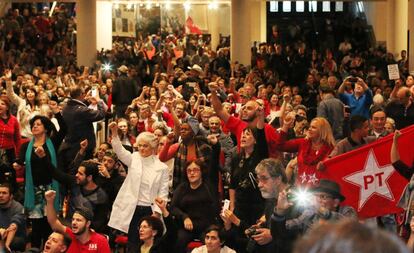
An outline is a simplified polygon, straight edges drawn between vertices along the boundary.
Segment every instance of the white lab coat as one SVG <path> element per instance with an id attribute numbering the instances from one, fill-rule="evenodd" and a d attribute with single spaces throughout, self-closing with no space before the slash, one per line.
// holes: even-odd
<path id="1" fill-rule="evenodd" d="M 152 159 L 150 171 L 155 172 L 150 174 L 152 183 L 150 191 L 150 199 L 155 200 L 155 198 L 160 197 L 166 201 L 168 197 L 168 182 L 169 178 L 167 165 L 163 163 L 154 155 L 144 158 L 137 152 L 132 153 L 132 154 L 123 147 L 118 137 L 112 139 L 112 145 L 114 150 L 118 157 L 118 159 L 129 167 L 128 174 L 123 184 L 120 189 L 116 198 L 113 204 L 111 215 L 108 224 L 111 227 L 126 233 L 128 232 L 129 225 L 131 221 L 137 205 L 142 173 L 143 172 L 142 163 L 142 159 Z M 152 207 L 154 211 L 161 214 L 161 210 L 154 204 Z"/>

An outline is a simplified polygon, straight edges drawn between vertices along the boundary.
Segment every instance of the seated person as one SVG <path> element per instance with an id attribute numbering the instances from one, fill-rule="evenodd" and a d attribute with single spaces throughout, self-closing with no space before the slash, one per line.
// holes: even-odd
<path id="1" fill-rule="evenodd" d="M 178 227 L 176 246 L 174 252 L 180 253 L 185 252 L 186 245 L 194 239 L 201 239 L 201 234 L 208 226 L 217 222 L 218 214 L 218 201 L 211 188 L 205 181 L 202 175 L 206 173 L 207 167 L 199 160 L 197 160 L 189 163 L 186 167 L 188 182 L 184 182 L 177 187 L 173 194 L 171 205 L 172 212 L 175 216 L 177 220 L 177 223 L 182 223 Z"/>
<path id="2" fill-rule="evenodd" d="M 155 201 L 156 205 L 160 208 L 165 225 L 167 230 L 165 233 L 163 223 L 160 218 L 153 216 L 145 216 L 140 220 L 138 229 L 139 231 L 139 235 L 138 250 L 133 252 L 141 253 L 154 252 L 170 252 L 171 248 L 171 244 L 173 241 L 173 237 L 175 230 L 173 223 L 172 218 L 166 206 L 166 201 L 161 198 L 156 198 Z"/>
<path id="3" fill-rule="evenodd" d="M 24 209 L 22 205 L 18 202 L 13 199 L 12 190 L 10 184 L 4 183 L 0 185 L 0 249 L 2 245 L 9 251 L 24 251 L 26 244 L 26 234 L 25 236 L 26 228 L 26 218 L 24 215 Z"/>
<path id="4" fill-rule="evenodd" d="M 215 225 L 211 225 L 205 230 L 204 235 L 204 240 L 203 240 L 205 245 L 193 249 L 192 253 L 237 253 L 234 250 L 224 245 L 225 241 L 224 240 L 224 235 L 222 231 L 219 227 Z"/>

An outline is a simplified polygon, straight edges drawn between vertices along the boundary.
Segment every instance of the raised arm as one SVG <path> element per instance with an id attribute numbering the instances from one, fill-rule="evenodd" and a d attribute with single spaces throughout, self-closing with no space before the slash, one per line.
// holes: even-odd
<path id="1" fill-rule="evenodd" d="M 116 122 L 111 122 L 108 127 L 110 129 L 112 137 L 112 146 L 120 161 L 130 168 L 131 167 L 132 159 L 132 154 L 123 147 L 118 135 L 118 127 Z"/>
<path id="2" fill-rule="evenodd" d="M 209 89 L 211 93 L 211 103 L 218 117 L 220 117 L 226 124 L 231 115 L 223 108 L 222 103 L 218 97 L 217 93 L 218 87 L 217 83 L 213 82 L 212 82 L 208 84 Z"/>
<path id="3" fill-rule="evenodd" d="M 338 89 L 338 94 L 341 94 L 345 92 L 345 89 L 348 84 L 348 78 L 350 77 L 348 77 L 344 79 L 342 83 Z"/>
<path id="4" fill-rule="evenodd" d="M 400 157 L 398 149 L 398 140 L 401 134 L 402 133 L 398 130 L 397 129 L 394 133 L 393 140 L 391 148 L 390 156 L 391 158 L 391 163 L 394 163 L 400 160 Z"/>
<path id="5" fill-rule="evenodd" d="M 54 201 L 56 196 L 56 192 L 52 190 L 48 190 L 50 191 L 45 192 L 46 206 L 47 219 L 50 226 L 51 226 L 52 230 L 61 233 L 65 233 L 66 229 L 66 227 L 58 220 L 56 212 L 54 206 Z"/>
<path id="6" fill-rule="evenodd" d="M 25 102 L 23 98 L 20 97 L 16 94 L 15 93 L 13 89 L 12 78 L 11 80 L 12 76 L 11 70 L 7 70 L 5 71 L 6 89 L 7 97 L 9 98 L 12 103 L 19 107 L 20 105 L 21 104 Z"/>

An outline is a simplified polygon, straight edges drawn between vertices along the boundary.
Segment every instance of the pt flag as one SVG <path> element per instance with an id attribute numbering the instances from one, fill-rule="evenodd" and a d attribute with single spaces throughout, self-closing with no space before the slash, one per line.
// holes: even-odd
<path id="1" fill-rule="evenodd" d="M 321 177 L 335 181 L 341 186 L 341 192 L 346 198 L 342 205 L 350 205 L 357 211 L 360 218 L 366 218 L 379 216 L 392 213 L 398 213 L 403 210 L 397 206 L 403 191 L 407 184 L 407 180 L 396 171 L 392 165 L 390 159 L 390 152 L 393 139 L 393 134 L 380 139 L 375 142 L 325 161 L 324 164 L 326 169 L 321 173 Z M 402 134 L 398 141 L 400 159 L 410 167 L 413 163 L 414 153 L 412 149 L 414 142 L 414 125 L 401 130 Z"/>

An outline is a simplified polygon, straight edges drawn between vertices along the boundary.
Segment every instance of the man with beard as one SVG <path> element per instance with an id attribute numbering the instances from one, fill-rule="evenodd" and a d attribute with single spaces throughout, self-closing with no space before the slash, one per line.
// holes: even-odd
<path id="1" fill-rule="evenodd" d="M 91 221 L 93 218 L 93 214 L 91 210 L 86 208 L 81 208 L 77 209 L 73 215 L 71 224 L 71 228 L 64 226 L 57 218 L 56 212 L 53 205 L 54 200 L 57 192 L 50 190 L 45 193 L 45 198 L 47 203 L 46 207 L 47 217 L 49 223 L 53 230 L 59 233 L 65 233 L 72 239 L 72 243 L 71 243 L 67 252 L 70 253 L 98 252 L 101 253 L 110 253 L 110 248 L 108 242 L 104 236 L 97 233 L 90 229 Z"/>
<path id="2" fill-rule="evenodd" d="M 211 93 L 211 103 L 217 115 L 220 119 L 224 121 L 224 126 L 232 133 L 236 136 L 238 148 L 240 149 L 240 142 L 242 133 L 245 128 L 249 127 L 253 129 L 256 128 L 258 118 L 257 113 L 261 107 L 255 100 L 251 100 L 242 106 L 239 119 L 229 114 L 223 107 L 222 103 L 219 98 L 217 94 L 219 87 L 217 83 L 213 82 L 208 85 Z M 279 157 L 278 147 L 280 143 L 281 138 L 279 133 L 269 124 L 265 124 L 264 128 L 265 132 L 265 136 L 268 144 L 269 156 L 275 158 Z"/>
<path id="3" fill-rule="evenodd" d="M 101 175 L 97 178 L 96 183 L 104 190 L 108 197 L 109 203 L 113 203 L 125 179 L 125 177 L 120 175 L 118 171 L 119 163 L 118 158 L 115 152 L 111 149 L 106 151 L 103 157 L 102 162 L 99 166 L 99 171 L 101 171 Z"/>
<path id="4" fill-rule="evenodd" d="M 84 207 L 90 210 L 95 214 L 93 219 L 91 219 L 92 226 L 96 231 L 101 232 L 106 231 L 107 226 L 106 225 L 107 221 L 108 209 L 109 206 L 107 194 L 105 192 L 101 187 L 97 185 L 96 180 L 100 175 L 99 164 L 91 160 L 87 160 L 82 162 L 78 168 L 76 175 L 76 184 L 71 189 L 69 217 L 73 214 L 76 209 Z M 106 174 L 107 172 L 103 173 Z"/>
<path id="5" fill-rule="evenodd" d="M 107 217 L 109 210 L 109 206 L 108 197 L 105 191 L 97 184 L 97 180 L 101 175 L 109 178 L 110 176 L 105 167 L 93 160 L 82 161 L 83 152 L 86 147 L 85 144 L 81 144 L 82 147 L 73 164 L 72 173 L 77 175 L 69 175 L 65 173 L 58 173 L 59 180 L 70 189 L 69 198 L 69 209 L 67 217 L 71 217 L 77 208 L 88 208 L 95 214 L 93 220 L 91 220 L 92 228 L 99 232 L 106 232 L 107 226 Z"/>
<path id="6" fill-rule="evenodd" d="M 249 244 L 253 244 L 254 249 L 255 247 L 255 252 L 265 253 L 269 252 L 287 252 L 287 249 L 291 247 L 291 243 L 280 239 L 280 236 L 273 238 L 270 230 L 271 218 L 277 199 L 278 193 L 288 189 L 287 179 L 283 165 L 279 160 L 273 158 L 269 158 L 261 161 L 255 168 L 257 182 L 262 196 L 266 202 L 263 216 L 258 222 L 258 223 L 246 230 L 254 230 L 255 232 L 250 235 L 251 240 L 250 240 Z M 238 230 L 244 233 L 246 229 L 246 224 L 232 213 L 230 210 L 225 210 L 223 218 L 225 222 L 232 222 L 238 229 Z M 234 247 L 243 242 L 237 239 L 236 238 Z"/>
<path id="7" fill-rule="evenodd" d="M 25 231 L 26 219 L 24 215 L 24 210 L 22 205 L 13 199 L 13 196 L 10 185 L 6 184 L 0 184 L 0 250 L 3 245 L 8 251 L 23 251 L 25 248 Z"/>

